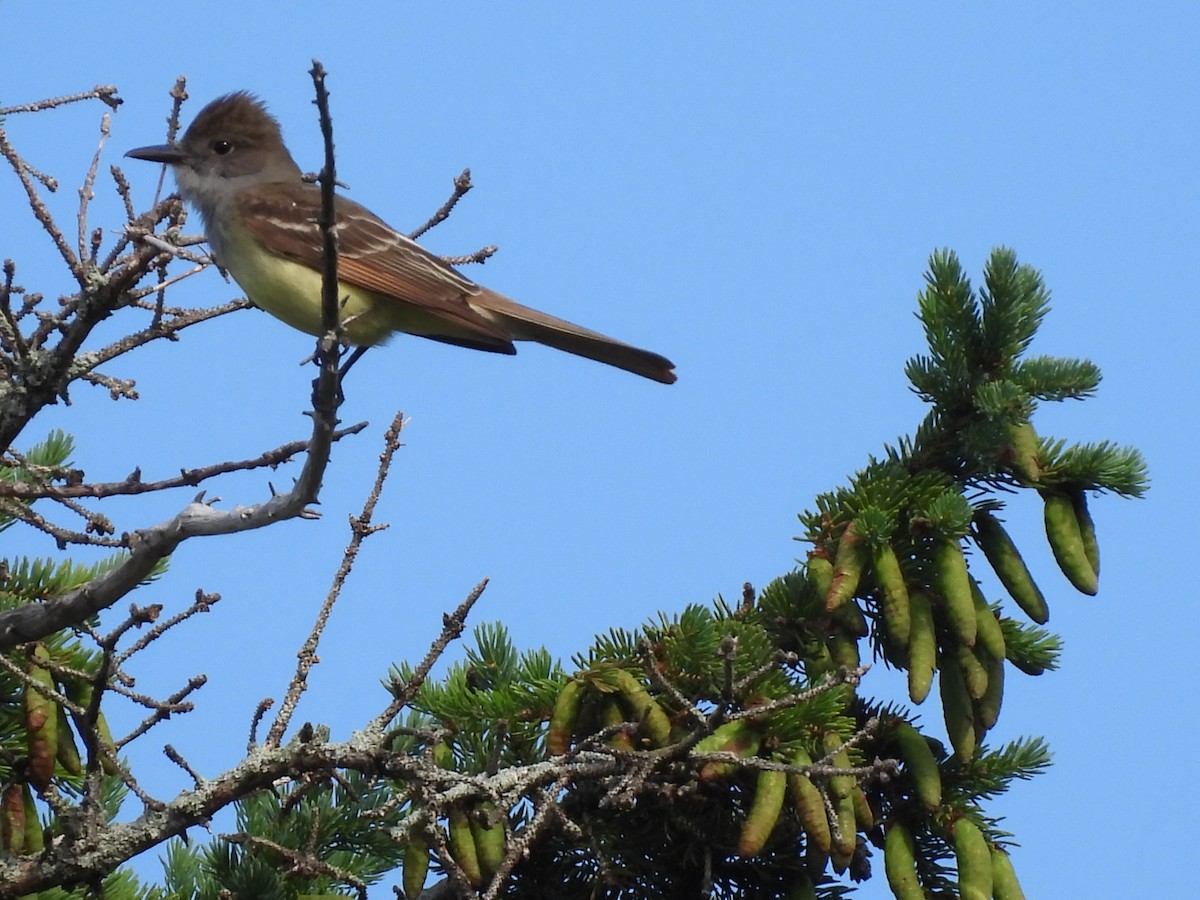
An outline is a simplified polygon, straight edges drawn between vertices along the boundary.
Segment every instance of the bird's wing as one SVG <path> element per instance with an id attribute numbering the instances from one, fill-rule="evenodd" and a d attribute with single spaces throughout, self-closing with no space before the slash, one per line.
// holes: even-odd
<path id="1" fill-rule="evenodd" d="M 510 347 L 512 336 L 499 324 L 475 311 L 466 299 L 481 292 L 480 287 L 408 237 L 396 231 L 363 206 L 340 195 L 335 201 L 338 242 L 338 280 L 365 289 L 451 324 L 446 337 L 487 349 Z M 241 220 L 255 237 L 275 253 L 306 266 L 320 270 L 323 258 L 323 240 L 317 224 L 321 204 L 319 187 L 306 183 L 280 183 L 259 186 L 253 191 L 242 192 L 237 199 Z"/>

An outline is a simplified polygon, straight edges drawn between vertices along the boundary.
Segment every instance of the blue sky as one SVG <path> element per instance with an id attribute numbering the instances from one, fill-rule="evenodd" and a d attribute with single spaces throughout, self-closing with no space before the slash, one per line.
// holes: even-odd
<path id="1" fill-rule="evenodd" d="M 1062 671 L 1035 680 L 1013 675 L 995 740 L 1041 733 L 1055 749 L 1056 767 L 995 804 L 1022 845 L 1014 857 L 1028 896 L 1185 896 L 1193 886 L 1191 867 L 1162 863 L 1185 844 L 1170 833 L 1198 798 L 1186 751 L 1197 682 L 1191 651 L 1197 623 L 1187 523 L 1197 481 L 1184 456 L 1196 436 L 1196 258 L 1200 11 L 1188 4 L 1056 3 L 873 5 L 660 5 L 650 10 L 569 4 L 232 4 L 60 7 L 0 1 L 7 52 L 0 62 L 0 106 L 116 83 L 123 99 L 105 161 L 122 164 L 142 205 L 149 204 L 158 170 L 119 156 L 128 148 L 161 141 L 174 77 L 188 75 L 189 117 L 216 94 L 245 87 L 270 102 L 302 167 L 320 165 L 309 65 L 315 56 L 328 68 L 341 177 L 353 195 L 399 228 L 414 228 L 444 201 L 454 175 L 469 165 L 477 187 L 424 243 L 450 255 L 497 243 L 501 253 L 469 275 L 514 298 L 672 357 L 680 380 L 669 388 L 531 345 L 507 359 L 405 338 L 368 354 L 352 374 L 342 418 L 371 421 L 369 432 L 336 448 L 322 499 L 323 520 L 183 546 L 165 580 L 138 597 L 181 609 L 199 587 L 224 596 L 216 610 L 142 655 L 138 688 L 165 695 L 196 671 L 210 676 L 195 713 L 163 726 L 139 746 L 151 790 L 169 797 L 186 785 L 182 773 L 152 761 L 168 740 L 209 775 L 235 760 L 259 698 L 280 695 L 373 475 L 383 429 L 398 408 L 412 418 L 378 517 L 391 528 L 368 541 L 330 630 L 300 714 L 344 735 L 383 703 L 377 682 L 392 661 L 420 656 L 448 610 L 483 576 L 492 578 L 476 621 L 504 619 L 520 646 L 545 645 L 565 660 L 609 626 L 635 627 L 655 613 L 767 583 L 802 554 L 795 515 L 917 422 L 924 411 L 903 382 L 903 361 L 923 348 L 914 303 L 929 252 L 948 245 L 976 275 L 991 247 L 1006 243 L 1045 274 L 1054 304 L 1033 352 L 1091 357 L 1106 376 L 1096 400 L 1040 410 L 1038 431 L 1074 440 L 1115 440 L 1144 450 L 1154 482 L 1146 501 L 1093 500 L 1104 557 L 1100 596 L 1077 596 L 1053 568 L 1034 501 L 1015 501 L 1008 522 L 1046 592 L 1067 647 Z M 89 477 L 117 480 L 137 463 L 147 477 L 256 452 L 306 435 L 310 339 L 252 310 L 119 362 L 109 374 L 136 379 L 143 399 L 131 404 L 76 387 L 72 406 L 52 409 L 23 439 L 58 425 L 76 434 Z M 70 222 L 102 109 L 96 104 L 8 120 L 10 140 L 64 184 L 54 208 Z M 0 176 L 0 255 L 18 260 L 18 282 L 52 295 L 71 289 L 7 174 Z M 229 506 L 259 501 L 291 471 L 233 477 L 212 490 Z M 167 519 L 191 493 L 115 505 L 119 529 Z M 174 293 L 173 304 L 215 304 L 238 294 L 211 272 Z M 92 223 L 119 229 L 120 207 L 103 177 Z M 895 679 L 876 671 L 865 682 L 869 694 L 900 697 Z M 32 540 L 4 551 L 52 553 Z M 889 896 L 881 877 L 859 896 Z"/>

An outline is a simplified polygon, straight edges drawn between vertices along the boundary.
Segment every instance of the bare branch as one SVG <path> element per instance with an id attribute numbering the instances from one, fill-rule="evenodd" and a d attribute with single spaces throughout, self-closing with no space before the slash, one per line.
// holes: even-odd
<path id="1" fill-rule="evenodd" d="M 259 726 L 266 714 L 274 705 L 274 700 L 271 698 L 265 698 L 257 705 L 252 719 L 247 747 L 247 751 L 251 750 L 258 743 L 257 734 Z"/>
<path id="2" fill-rule="evenodd" d="M 197 502 L 191 503 L 169 521 L 135 532 L 126 542 L 132 550 L 125 561 L 77 589 L 41 604 L 27 605 L 0 613 L 0 650 L 9 649 L 19 643 L 35 640 L 81 621 L 118 600 L 144 580 L 160 560 L 168 556 L 184 541 L 193 537 L 236 533 L 268 526 L 282 520 L 304 516 L 309 505 L 316 499 L 334 435 L 336 397 L 331 397 L 323 403 L 329 414 L 312 413 L 313 431 L 305 464 L 293 489 L 256 505 L 221 511 Z M 325 383 L 325 389 L 336 391 L 336 370 L 333 381 Z"/>
<path id="3" fill-rule="evenodd" d="M 168 744 L 164 746 L 164 755 L 190 775 L 197 788 L 201 788 L 205 783 L 205 779 L 196 772 L 186 761 L 172 745 Z"/>
<path id="4" fill-rule="evenodd" d="M 688 711 L 694 722 L 701 724 L 706 723 L 707 718 L 701 709 L 689 700 L 672 682 L 668 680 L 660 669 L 650 641 L 643 637 L 638 644 L 639 650 L 646 658 L 644 668 L 649 678 L 667 694 L 679 707 Z"/>
<path id="5" fill-rule="evenodd" d="M 368 536 L 387 526 L 372 526 L 373 515 L 397 449 L 401 446 L 400 433 L 404 423 L 402 412 L 397 412 L 385 436 L 385 446 L 381 456 L 374 483 L 359 516 L 351 516 L 351 539 L 344 551 L 342 560 L 311 631 L 298 653 L 297 668 L 279 710 L 266 738 L 267 746 L 278 746 L 287 728 L 301 695 L 307 686 L 308 675 L 317 660 L 316 651 L 322 634 L 356 558 L 362 542 Z"/>
<path id="6" fill-rule="evenodd" d="M 83 183 L 79 190 L 80 204 L 77 215 L 78 235 L 78 254 L 81 261 L 86 259 L 90 262 L 95 258 L 99 242 L 94 242 L 89 252 L 87 235 L 87 212 L 89 203 L 94 197 L 94 186 L 103 149 L 111 133 L 110 128 L 111 123 L 110 114 L 106 113 L 101 118 L 100 136 L 94 156 Z"/>
<path id="7" fill-rule="evenodd" d="M 338 289 L 338 254 L 335 203 L 336 170 L 332 126 L 328 103 L 328 95 L 324 82 L 326 73 L 320 62 L 314 58 L 310 73 L 313 80 L 324 148 L 324 164 L 318 179 L 321 192 L 321 208 L 317 223 L 323 238 L 322 303 L 322 327 L 325 333 L 318 344 L 317 360 L 323 376 L 336 376 L 341 332 Z"/>
<path id="8" fill-rule="evenodd" d="M 146 633 L 114 659 L 114 665 L 119 666 L 171 629 L 197 614 L 209 612 L 213 606 L 221 600 L 221 595 L 213 593 L 205 593 L 198 588 L 193 602 L 186 609 L 149 629 Z"/>
<path id="9" fill-rule="evenodd" d="M 24 359 L 28 357 L 28 348 L 20 332 L 16 319 L 13 315 L 11 307 L 11 297 L 15 289 L 13 282 L 15 274 L 15 263 L 10 259 L 6 259 L 3 266 L 4 276 L 4 282 L 0 289 L 0 310 L 4 331 L 3 338 L 8 347 L 19 357 Z"/>
<path id="10" fill-rule="evenodd" d="M 136 389 L 136 383 L 131 379 L 120 379 L 96 372 L 90 372 L 81 376 L 80 380 L 90 384 L 108 389 L 111 399 L 116 400 L 123 398 L 131 400 L 137 400 L 139 395 Z"/>
<path id="11" fill-rule="evenodd" d="M 29 525 L 53 538 L 57 546 L 60 550 L 71 544 L 93 545 L 114 548 L 125 548 L 128 542 L 122 538 L 115 538 L 78 532 L 63 528 L 49 521 L 24 503 L 0 500 L 0 514 Z M 28 638 L 35 639 L 44 635 Z M 0 613 L 0 622 L 4 614 Z"/>
<path id="12" fill-rule="evenodd" d="M 396 716 L 416 695 L 434 665 L 451 642 L 462 634 L 468 614 L 487 586 L 488 581 L 484 578 L 452 614 L 444 615 L 442 632 L 432 645 L 426 656 L 416 668 L 408 682 L 404 685 L 394 684 L 390 687 L 395 699 L 366 729 L 366 733 L 372 734 L 382 732 Z"/>
<path id="13" fill-rule="evenodd" d="M 172 109 L 167 120 L 167 141 L 174 141 L 180 128 L 180 116 L 182 105 L 188 98 L 186 90 L 186 76 L 180 75 L 169 93 L 173 101 Z M 161 197 L 166 175 L 166 166 L 160 172 L 154 196 L 154 201 L 157 206 L 159 197 Z"/>
<path id="14" fill-rule="evenodd" d="M 310 449 L 311 440 L 290 442 L 250 459 L 220 463 L 204 467 L 182 470 L 179 476 L 152 482 L 141 481 L 140 468 L 121 482 L 54 484 L 30 482 L 0 484 L 0 497 L 27 500 L 43 498 L 75 498 L 90 497 L 101 498 L 120 495 L 133 495 L 182 487 L 194 487 L 209 479 L 219 475 L 265 467 L 273 468 L 288 462 L 295 456 Z M 331 435 L 334 441 L 361 432 L 369 423 L 362 422 L 336 431 Z"/>
<path id="15" fill-rule="evenodd" d="M 123 101 L 117 94 L 116 86 L 107 86 L 97 86 L 88 91 L 66 96 L 58 97 L 10 107 L 0 108 L 0 117 L 21 113 L 33 112 L 91 99 L 99 99 L 115 111 Z"/>
<path id="16" fill-rule="evenodd" d="M 490 245 L 464 256 L 456 256 L 442 257 L 444 261 L 451 265 L 478 264 L 482 264 L 499 250 L 495 245 Z"/>
<path id="17" fill-rule="evenodd" d="M 4 129 L 0 128 L 0 154 L 7 159 L 25 190 L 27 198 L 35 217 L 50 237 L 82 288 L 87 289 L 86 281 L 82 277 L 78 259 L 67 244 L 61 232 L 33 183 L 31 177 L 34 171 L 19 155 L 9 142 Z"/>
<path id="18" fill-rule="evenodd" d="M 453 181 L 453 192 L 451 196 L 426 222 L 408 235 L 411 239 L 416 240 L 434 227 L 447 219 L 459 201 L 473 186 L 469 167 L 464 169 Z"/>
<path id="19" fill-rule="evenodd" d="M 189 679 L 186 685 L 166 699 L 159 701 L 143 697 L 135 698 L 144 706 L 150 706 L 154 711 L 126 736 L 114 743 L 118 748 L 123 747 L 147 732 L 153 727 L 176 713 L 193 712 L 194 704 L 184 701 L 187 696 L 204 686 L 207 682 L 207 676 L 198 675 Z M 115 686 L 113 691 L 132 697 L 131 692 Z"/>
<path id="20" fill-rule="evenodd" d="M 246 298 L 239 298 L 215 307 L 182 310 L 171 316 L 152 323 L 149 327 L 131 334 L 99 350 L 86 354 L 78 371 L 86 372 L 134 349 L 158 339 L 176 340 L 178 333 L 191 326 L 244 309 L 253 308 L 253 304 Z M 166 282 L 140 293 L 133 291 L 132 296 L 145 296 L 193 274 L 201 270 L 193 269 L 172 278 Z M 129 305 L 143 308 L 143 304 L 135 302 Z M 73 377 L 85 377 L 81 374 Z"/>
<path id="21" fill-rule="evenodd" d="M 123 203 L 127 220 L 135 220 L 135 215 L 130 185 L 119 166 L 110 164 L 110 173 L 116 186 L 118 194 Z M 102 268 L 107 270 L 123 247 L 125 239 L 123 238 L 106 259 Z"/>
<path id="22" fill-rule="evenodd" d="M 147 232 L 127 226 L 126 231 L 132 238 L 155 247 L 165 254 L 196 263 L 199 270 L 214 264 L 211 255 L 191 252 L 183 245 L 164 240 L 152 232 Z M 148 291 L 161 291 L 164 286 L 160 283 Z M 174 280 L 179 280 L 180 276 L 176 276 Z"/>

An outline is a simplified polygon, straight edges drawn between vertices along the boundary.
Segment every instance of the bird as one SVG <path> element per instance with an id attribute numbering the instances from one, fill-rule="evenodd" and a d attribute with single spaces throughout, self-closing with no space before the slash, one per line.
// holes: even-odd
<path id="1" fill-rule="evenodd" d="M 308 181 L 284 143 L 281 127 L 262 100 L 248 91 L 237 91 L 214 99 L 199 112 L 179 141 L 129 150 L 126 157 L 171 165 L 181 197 L 199 212 L 215 262 L 235 280 L 253 303 L 300 331 L 319 336 L 324 332 L 320 300 L 324 246 L 317 220 L 321 209 L 321 187 Z M 362 350 L 402 332 L 481 351 L 515 355 L 514 342 L 530 341 L 619 368 L 666 385 L 676 381 L 673 363 L 665 357 L 523 305 L 477 283 L 355 201 L 339 194 L 334 197 L 341 327 L 346 341 Z"/>

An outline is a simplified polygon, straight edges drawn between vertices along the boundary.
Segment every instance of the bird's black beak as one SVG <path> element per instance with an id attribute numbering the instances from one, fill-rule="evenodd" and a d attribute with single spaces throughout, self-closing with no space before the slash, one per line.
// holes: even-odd
<path id="1" fill-rule="evenodd" d="M 142 147 L 128 151 L 124 156 L 136 159 L 168 164 L 177 164 L 182 162 L 186 157 L 182 148 L 177 144 L 166 144 Z"/>

